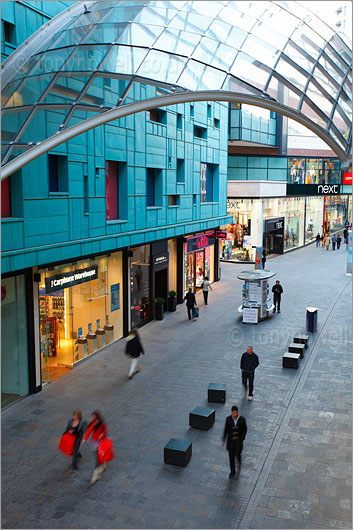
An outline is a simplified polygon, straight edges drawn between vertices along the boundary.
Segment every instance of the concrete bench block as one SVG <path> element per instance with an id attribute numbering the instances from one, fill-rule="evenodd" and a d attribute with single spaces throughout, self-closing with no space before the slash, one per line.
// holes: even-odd
<path id="1" fill-rule="evenodd" d="M 210 383 L 208 389 L 208 402 L 218 402 L 225 403 L 226 401 L 226 384 L 216 383 Z"/>
<path id="2" fill-rule="evenodd" d="M 298 343 L 305 344 L 305 349 L 309 348 L 308 347 L 309 341 L 309 335 L 307 334 L 298 334 L 294 336 L 293 341 L 294 343 Z"/>
<path id="3" fill-rule="evenodd" d="M 189 426 L 203 430 L 209 430 L 213 425 L 215 421 L 215 409 L 198 407 L 189 413 Z"/>
<path id="4" fill-rule="evenodd" d="M 298 369 L 299 368 L 300 354 L 296 353 L 287 352 L 283 355 L 282 360 L 282 364 L 283 368 L 294 368 Z"/>
<path id="5" fill-rule="evenodd" d="M 167 444 L 164 448 L 164 463 L 179 466 L 185 467 L 191 459 L 192 453 L 192 444 L 190 441 L 171 438 Z"/>
<path id="6" fill-rule="evenodd" d="M 288 352 L 295 353 L 299 353 L 301 358 L 305 357 L 304 356 L 305 344 L 297 343 L 291 343 L 288 348 Z"/>

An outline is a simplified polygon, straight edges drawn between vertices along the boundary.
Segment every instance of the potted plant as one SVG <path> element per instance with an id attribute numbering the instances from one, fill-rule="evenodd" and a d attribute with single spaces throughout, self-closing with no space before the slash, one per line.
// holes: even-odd
<path id="1" fill-rule="evenodd" d="M 168 292 L 169 297 L 168 298 L 168 311 L 171 312 L 175 312 L 176 310 L 176 297 L 177 293 L 173 290 L 172 290 Z"/>
<path id="2" fill-rule="evenodd" d="M 155 319 L 158 320 L 163 320 L 164 316 L 164 305 L 165 301 L 163 298 L 159 297 L 158 296 L 155 300 Z"/>

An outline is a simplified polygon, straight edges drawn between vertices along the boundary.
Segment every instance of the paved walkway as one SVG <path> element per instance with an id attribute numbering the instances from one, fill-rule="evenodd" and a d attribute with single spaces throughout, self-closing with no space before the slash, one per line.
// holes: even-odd
<path id="1" fill-rule="evenodd" d="M 245 265 L 222 264 L 222 280 L 215 285 L 207 308 L 200 302 L 200 318 L 190 323 L 183 306 L 160 322 L 153 322 L 140 330 L 146 353 L 141 362 L 142 370 L 132 381 L 127 380 L 129 360 L 123 356 L 124 341 L 117 342 L 46 387 L 39 394 L 30 396 L 4 411 L 2 418 L 2 528 L 287 528 L 351 528 L 351 279 L 345 275 L 346 250 L 331 252 L 312 246 L 267 261 L 267 268 L 276 272 L 284 288 L 282 312 L 255 326 L 241 324 L 236 311 L 241 302 L 241 283 L 235 276 Z M 117 457 L 110 464 L 99 482 L 90 487 L 93 459 L 88 447 L 84 446 L 80 472 L 74 477 L 67 477 L 68 462 L 57 450 L 58 441 L 72 410 L 81 406 L 86 419 L 94 408 L 102 409 L 115 442 Z M 238 404 L 248 423 L 241 474 L 234 480 L 228 480 L 228 456 L 220 441 L 225 418 L 232 404 Z M 305 306 L 319 307 L 319 327 L 298 370 L 282 370 L 281 357 L 295 332 L 305 331 Z M 214 404 L 216 419 L 214 427 L 206 432 L 188 428 L 188 413 L 197 406 L 207 406 L 207 390 L 209 382 L 227 383 L 227 404 Z M 243 399 L 239 366 L 241 354 L 250 343 L 261 360 L 255 379 L 255 396 L 252 402 Z M 163 465 L 163 447 L 171 437 L 189 439 L 193 444 L 193 455 L 187 468 Z"/>

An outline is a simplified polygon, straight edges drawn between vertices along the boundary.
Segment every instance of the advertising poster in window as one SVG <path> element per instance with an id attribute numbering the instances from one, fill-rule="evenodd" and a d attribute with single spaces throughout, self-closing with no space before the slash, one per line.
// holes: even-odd
<path id="1" fill-rule="evenodd" d="M 243 311 L 243 323 L 250 323 L 257 324 L 258 322 L 258 308 L 245 308 L 244 306 Z"/>
<path id="2" fill-rule="evenodd" d="M 258 285 L 255 283 L 249 283 L 249 301 L 252 302 L 258 302 Z"/>
<path id="3" fill-rule="evenodd" d="M 111 285 L 111 312 L 115 311 L 119 309 L 120 309 L 120 283 L 116 284 Z"/>

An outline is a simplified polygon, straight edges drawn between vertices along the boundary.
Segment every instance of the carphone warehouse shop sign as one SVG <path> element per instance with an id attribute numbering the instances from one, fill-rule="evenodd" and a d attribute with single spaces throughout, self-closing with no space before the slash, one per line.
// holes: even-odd
<path id="1" fill-rule="evenodd" d="M 98 265 L 93 265 L 93 266 L 66 273 L 53 276 L 45 279 L 46 293 L 50 293 L 80 284 L 89 281 L 93 280 L 98 278 Z"/>

